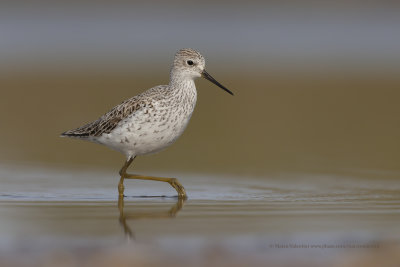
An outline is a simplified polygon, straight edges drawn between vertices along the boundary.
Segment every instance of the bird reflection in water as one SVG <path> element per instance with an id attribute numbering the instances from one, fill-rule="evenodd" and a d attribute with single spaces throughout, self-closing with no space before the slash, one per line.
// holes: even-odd
<path id="1" fill-rule="evenodd" d="M 131 229 L 126 220 L 145 219 L 155 219 L 170 218 L 174 218 L 176 215 L 182 208 L 186 199 L 184 198 L 177 198 L 177 200 L 168 211 L 160 212 L 137 212 L 125 213 L 126 210 L 124 210 L 125 206 L 124 197 L 119 195 L 118 203 L 119 213 L 120 213 L 119 220 L 120 224 L 123 228 L 125 236 L 128 241 L 135 239 L 134 234 Z"/>

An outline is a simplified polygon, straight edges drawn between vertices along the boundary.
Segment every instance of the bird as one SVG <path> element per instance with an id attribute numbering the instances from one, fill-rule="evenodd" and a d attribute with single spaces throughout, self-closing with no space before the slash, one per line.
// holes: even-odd
<path id="1" fill-rule="evenodd" d="M 169 183 L 178 193 L 178 198 L 188 198 L 185 189 L 176 178 L 169 178 L 130 174 L 126 171 L 137 156 L 155 153 L 171 145 L 179 138 L 186 128 L 194 110 L 197 99 L 197 90 L 194 82 L 196 78 L 202 77 L 213 83 L 231 95 L 235 95 L 231 91 L 214 79 L 205 69 L 205 58 L 197 51 L 190 48 L 184 48 L 176 52 L 170 72 L 169 84 L 156 86 L 126 100 L 116 106 L 96 120 L 77 128 L 63 132 L 60 136 L 84 140 L 104 145 L 125 155 L 127 159 L 119 172 L 120 178 L 118 186 L 119 197 L 124 197 L 124 179 L 135 179 L 161 181 Z"/>

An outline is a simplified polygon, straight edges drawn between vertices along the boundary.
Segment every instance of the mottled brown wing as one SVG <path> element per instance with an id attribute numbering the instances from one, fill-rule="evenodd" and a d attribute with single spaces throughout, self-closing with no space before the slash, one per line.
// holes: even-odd
<path id="1" fill-rule="evenodd" d="M 146 106 L 146 101 L 140 101 L 138 97 L 133 97 L 116 106 L 97 120 L 75 129 L 67 131 L 61 134 L 61 136 L 76 137 L 80 138 L 95 137 L 100 136 L 105 133 L 110 133 L 118 124 L 122 120 L 126 118 L 134 112 Z"/>

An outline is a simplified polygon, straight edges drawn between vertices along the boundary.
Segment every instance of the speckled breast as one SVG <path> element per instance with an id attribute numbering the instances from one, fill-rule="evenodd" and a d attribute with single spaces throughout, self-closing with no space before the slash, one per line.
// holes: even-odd
<path id="1" fill-rule="evenodd" d="M 136 112 L 120 122 L 118 126 L 110 133 L 102 135 L 97 141 L 102 143 L 113 149 L 122 152 L 128 157 L 153 153 L 160 151 L 170 145 L 182 134 L 188 123 L 193 112 L 196 102 L 196 93 L 188 95 L 178 95 L 170 99 L 154 101 L 147 107 Z"/>

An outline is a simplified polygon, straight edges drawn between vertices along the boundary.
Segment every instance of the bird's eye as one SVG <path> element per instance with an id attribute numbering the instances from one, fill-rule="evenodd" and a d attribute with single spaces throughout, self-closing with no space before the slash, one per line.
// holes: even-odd
<path id="1" fill-rule="evenodd" d="M 189 65 L 193 65 L 194 63 L 192 60 L 188 60 L 187 63 Z"/>

